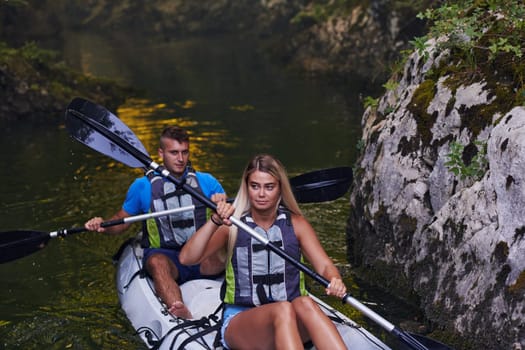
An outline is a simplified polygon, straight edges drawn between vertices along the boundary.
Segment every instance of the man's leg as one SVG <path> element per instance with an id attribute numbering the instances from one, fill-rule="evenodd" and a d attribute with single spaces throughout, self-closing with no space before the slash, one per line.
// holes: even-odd
<path id="1" fill-rule="evenodd" d="M 148 257 L 145 265 L 148 272 L 151 276 L 157 293 L 163 302 L 168 306 L 169 312 L 175 316 L 188 319 L 192 317 L 190 312 L 183 303 L 182 296 L 180 288 L 176 282 L 179 276 L 179 272 L 176 266 L 169 257 L 161 253 L 155 253 Z"/>

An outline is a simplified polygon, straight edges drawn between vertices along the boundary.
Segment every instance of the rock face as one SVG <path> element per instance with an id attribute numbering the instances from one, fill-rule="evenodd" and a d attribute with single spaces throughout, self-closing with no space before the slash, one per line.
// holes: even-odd
<path id="1" fill-rule="evenodd" d="M 421 34 L 423 23 L 416 19 L 417 9 L 412 6 L 400 6 L 400 2 L 379 0 L 375 0 L 367 2 L 357 2 L 348 7 L 335 10 L 324 19 L 309 24 L 308 20 L 313 21 L 309 16 L 302 25 L 296 24 L 289 26 L 289 33 L 281 54 L 288 63 L 301 68 L 311 74 L 317 74 L 333 76 L 342 79 L 349 75 L 353 78 L 359 76 L 371 81 L 377 80 L 383 82 L 387 77 L 389 67 L 399 56 L 401 51 L 410 47 L 408 43 L 414 36 Z M 315 4 L 309 3 L 293 19 L 299 18 L 301 13 L 315 13 Z"/>
<path id="2" fill-rule="evenodd" d="M 451 87 L 448 76 L 444 75 L 434 80 L 428 80 L 429 71 L 447 63 L 447 51 L 437 55 L 431 46 L 429 56 L 413 53 L 406 65 L 403 76 L 396 88 L 383 96 L 377 109 L 368 108 L 362 119 L 364 151 L 359 161 L 351 196 L 351 210 L 348 226 L 349 255 L 354 266 L 366 273 L 373 273 L 383 285 L 400 291 L 407 288 L 417 294 L 428 318 L 443 330 L 460 335 L 471 348 L 496 349 L 521 349 L 525 344 L 525 151 L 525 107 L 518 107 L 494 113 L 485 121 L 472 122 L 476 112 L 494 105 L 499 97 L 486 81 L 470 82 Z M 460 154 L 466 165 L 476 155 L 484 159 L 486 166 L 478 177 L 456 176 L 449 168 L 454 143 L 465 145 Z"/>

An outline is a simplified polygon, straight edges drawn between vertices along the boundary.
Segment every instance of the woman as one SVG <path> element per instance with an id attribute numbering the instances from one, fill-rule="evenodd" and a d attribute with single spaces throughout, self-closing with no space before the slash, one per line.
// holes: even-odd
<path id="1" fill-rule="evenodd" d="M 337 269 L 322 247 L 312 227 L 303 216 L 294 197 L 284 168 L 278 160 L 268 155 L 258 155 L 246 166 L 238 194 L 232 206 L 225 201 L 217 202 L 217 211 L 192 237 L 183 248 L 180 254 L 181 263 L 189 265 L 198 263 L 215 254 L 221 253 L 227 256 L 225 281 L 226 289 L 224 297 L 225 306 L 222 329 L 222 344 L 228 349 L 304 349 L 303 343 L 311 340 L 318 349 L 347 349 L 335 326 L 305 291 L 303 274 L 282 258 L 268 250 L 241 228 L 234 227 L 228 217 L 234 215 L 299 261 L 303 254 L 311 263 L 315 271 L 331 282 L 325 293 L 341 298 L 346 294 L 346 288 Z"/>

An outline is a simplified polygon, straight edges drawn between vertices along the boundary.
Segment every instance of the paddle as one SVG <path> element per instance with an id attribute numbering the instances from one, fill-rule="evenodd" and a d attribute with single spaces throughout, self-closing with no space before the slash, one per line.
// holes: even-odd
<path id="1" fill-rule="evenodd" d="M 298 201 L 302 203 L 321 202 L 337 199 L 347 192 L 352 181 L 352 169 L 348 167 L 338 167 L 336 168 L 324 169 L 299 175 L 290 179 L 294 193 Z M 68 235 L 87 231 L 82 226 L 78 228 L 64 229 L 53 232 L 29 231 L 19 230 L 4 232 L 0 232 L 0 263 L 8 262 L 31 254 L 44 248 L 52 237 L 64 237 Z M 67 122 L 68 130 L 84 143 L 97 146 L 91 147 L 131 167 L 143 167 L 142 163 L 123 149 L 117 146 L 106 137 L 99 133 L 92 133 L 77 119 L 69 118 Z M 132 131 L 115 116 L 110 114 L 103 108 L 91 103 L 86 103 L 81 99 L 76 99 L 69 105 L 72 112 L 76 108 L 82 108 L 82 111 L 101 120 L 107 129 L 140 150 L 140 152 L 146 154 L 146 150 L 136 138 Z M 103 223 L 104 227 L 134 222 L 156 216 L 169 215 L 170 211 L 157 212 L 155 216 L 142 216 L 130 217 L 123 220 L 110 221 Z"/>
<path id="2" fill-rule="evenodd" d="M 301 203 L 307 203 L 328 201 L 336 199 L 340 197 L 347 192 L 351 183 L 353 178 L 352 173 L 352 169 L 349 167 L 338 167 L 336 168 L 324 169 L 307 173 L 290 178 L 290 182 L 294 194 L 297 201 Z"/>
<path id="3" fill-rule="evenodd" d="M 138 139 L 124 123 L 103 107 L 83 99 L 75 98 L 66 109 L 66 126 L 72 137 L 83 143 L 89 147 L 129 166 L 136 167 L 138 163 L 158 172 L 164 177 L 179 186 L 211 209 L 216 210 L 216 204 L 171 174 L 168 170 L 151 160 Z M 425 339 L 425 345 L 408 333 L 397 327 L 354 298 L 350 294 L 346 294 L 343 301 L 353 306 L 412 349 L 423 350 L 451 349 L 429 338 L 418 335 L 418 339 Z M 327 280 L 285 252 L 237 218 L 232 216 L 230 220 L 233 224 L 244 230 L 270 250 L 284 259 L 325 287 L 329 284 Z"/>
<path id="4" fill-rule="evenodd" d="M 294 193 L 299 202 L 304 203 L 319 202 L 330 201 L 339 198 L 347 192 L 352 180 L 352 170 L 348 167 L 338 167 L 336 168 L 324 169 L 299 175 L 290 179 Z M 88 231 L 81 227 L 76 228 L 63 229 L 53 232 L 46 232 L 26 230 L 20 230 L 0 232 L 0 263 L 8 262 L 31 254 L 44 248 L 50 239 L 58 236 L 62 237 L 73 234 Z M 129 223 L 154 217 L 172 214 L 169 210 L 156 213 L 152 216 L 148 214 L 135 216 L 120 220 L 109 221 L 103 223 L 103 227 L 107 227 L 117 225 L 124 223 Z M 119 158 L 124 157 L 128 163 L 137 167 L 143 165 L 126 158 L 126 154 L 115 148 L 106 147 L 107 155 L 117 152 Z"/>
<path id="5" fill-rule="evenodd" d="M 0 263 L 5 263 L 31 254 L 44 248 L 51 238 L 60 237 L 83 232 L 88 231 L 85 227 L 75 227 L 77 228 L 63 229 L 51 232 L 29 231 L 18 230 L 3 232 L 0 233 Z M 143 214 L 119 219 L 106 221 L 100 224 L 103 227 L 107 227 L 119 225 L 127 223 L 132 223 L 162 216 L 195 209 L 193 205 L 183 207 L 151 213 Z"/>

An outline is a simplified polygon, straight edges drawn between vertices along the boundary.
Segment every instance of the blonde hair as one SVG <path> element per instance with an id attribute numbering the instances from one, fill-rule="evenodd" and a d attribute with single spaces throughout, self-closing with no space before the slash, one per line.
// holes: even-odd
<path id="1" fill-rule="evenodd" d="M 261 154 L 254 157 L 247 165 L 243 173 L 239 189 L 233 203 L 235 209 L 234 216 L 239 218 L 249 213 L 251 208 L 248 192 L 248 180 L 251 174 L 257 171 L 268 173 L 278 181 L 280 193 L 280 200 L 276 205 L 275 211 L 279 205 L 283 206 L 294 214 L 303 216 L 301 210 L 295 198 L 285 169 L 281 162 L 273 156 L 266 154 Z M 238 228 L 233 225 L 230 228 L 228 246 L 228 257 L 231 257 L 237 237 Z"/>

